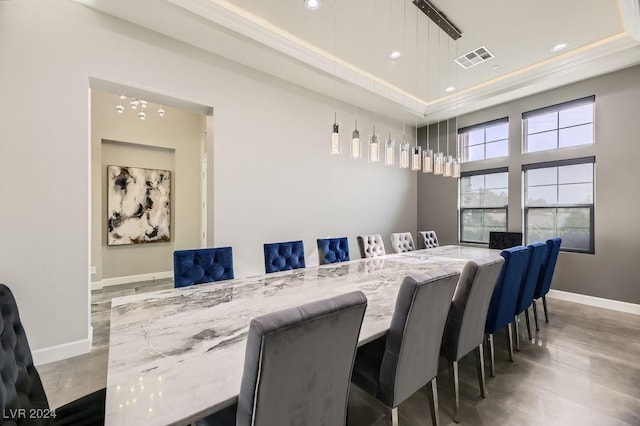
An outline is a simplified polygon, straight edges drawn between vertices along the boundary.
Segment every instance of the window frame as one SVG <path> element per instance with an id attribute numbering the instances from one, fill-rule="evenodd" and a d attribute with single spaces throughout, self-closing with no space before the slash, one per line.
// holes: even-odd
<path id="1" fill-rule="evenodd" d="M 461 154 L 462 162 L 466 163 L 490 160 L 502 158 L 507 158 L 509 155 L 509 116 L 500 118 L 458 129 L 457 133 Z M 470 146 L 483 146 L 483 158 L 476 160 L 464 160 L 464 154 L 465 148 L 463 140 L 463 135 L 472 131 L 478 130 L 483 128 L 484 132 L 484 138 L 482 144 L 475 144 Z M 492 127 L 499 124 L 507 124 L 507 139 L 499 139 L 487 142 L 486 137 L 486 130 L 488 127 Z M 507 151 L 506 155 L 487 158 L 487 144 L 505 140 Z"/>
<path id="2" fill-rule="evenodd" d="M 458 243 L 488 245 L 489 242 L 465 240 L 463 239 L 464 227 L 462 219 L 465 211 L 505 210 L 505 233 L 508 229 L 509 217 L 508 199 L 506 205 L 493 207 L 462 207 L 461 202 L 462 193 L 461 186 L 462 178 L 481 175 L 487 175 L 501 173 L 507 173 L 507 198 L 509 194 L 508 182 L 509 184 L 509 172 L 508 167 L 502 167 L 498 168 L 486 169 L 481 170 L 462 172 L 459 180 L 458 189 L 459 187 L 458 196 Z"/>
<path id="3" fill-rule="evenodd" d="M 574 253 L 595 254 L 595 167 L 596 161 L 595 156 L 589 156 L 562 160 L 532 163 L 522 165 L 523 205 L 523 235 L 525 244 L 529 244 L 529 231 L 528 227 L 529 217 L 529 210 L 537 210 L 545 209 L 552 210 L 567 209 L 589 209 L 589 248 L 585 250 L 581 249 L 560 247 L 560 251 Z M 578 204 L 557 204 L 545 206 L 527 206 L 528 182 L 526 176 L 526 172 L 530 170 L 577 165 L 592 164 L 593 170 L 592 189 L 593 201 L 589 204 L 582 203 Z M 557 188 L 560 184 L 556 183 Z"/>
<path id="4" fill-rule="evenodd" d="M 528 111 L 522 113 L 522 154 L 533 154 L 545 152 L 589 146 L 595 144 L 595 95 L 589 96 Z M 560 130 L 573 128 L 586 125 L 587 124 L 592 124 L 592 143 L 575 145 L 564 147 L 560 147 Z M 589 104 L 593 106 L 592 111 L 592 121 L 570 126 L 560 127 L 560 112 L 573 108 Z M 529 134 L 528 129 L 528 119 L 553 112 L 557 113 L 556 126 L 552 129 Z M 556 134 L 556 147 L 552 148 L 534 151 L 529 151 L 529 137 L 538 134 L 552 132 L 553 130 Z"/>

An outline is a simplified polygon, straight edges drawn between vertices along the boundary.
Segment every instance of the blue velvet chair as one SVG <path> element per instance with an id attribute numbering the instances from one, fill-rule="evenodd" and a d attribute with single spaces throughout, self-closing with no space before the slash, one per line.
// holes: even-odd
<path id="1" fill-rule="evenodd" d="M 501 251 L 501 255 L 505 260 L 492 295 L 485 325 L 485 331 L 489 348 L 489 357 L 491 376 L 495 378 L 495 354 L 493 336 L 497 331 L 506 327 L 506 334 L 510 360 L 513 361 L 513 348 L 512 325 L 514 319 L 513 315 L 522 283 L 528 257 L 528 247 L 518 246 Z"/>
<path id="2" fill-rule="evenodd" d="M 174 286 L 177 288 L 198 284 L 233 279 L 234 275 L 232 249 L 231 247 L 223 247 L 219 248 L 210 248 L 186 250 L 179 250 L 174 252 Z"/>
<path id="3" fill-rule="evenodd" d="M 547 255 L 542 265 L 533 299 L 533 308 L 536 330 L 539 330 L 538 324 L 537 313 L 536 300 L 542 298 L 542 300 L 546 323 L 549 322 L 546 300 L 546 294 L 549 292 L 561 245 L 561 238 L 554 238 L 546 241 L 547 249 Z"/>
<path id="4" fill-rule="evenodd" d="M 528 245 L 529 252 L 529 256 L 517 302 L 515 312 L 515 318 L 516 350 L 520 350 L 519 340 L 518 317 L 521 313 L 525 313 L 528 334 L 530 341 L 532 338 L 528 308 L 532 305 L 534 292 L 536 288 L 541 267 L 544 260 L 547 254 L 547 244 L 540 242 L 535 242 Z"/>
<path id="5" fill-rule="evenodd" d="M 268 243 L 264 244 L 265 272 L 270 273 L 301 268 L 305 268 L 305 258 L 303 241 L 292 241 L 288 242 Z"/>
<path id="6" fill-rule="evenodd" d="M 320 265 L 342 262 L 350 260 L 349 253 L 348 237 L 341 237 L 339 238 L 335 238 L 317 239 L 319 259 Z"/>

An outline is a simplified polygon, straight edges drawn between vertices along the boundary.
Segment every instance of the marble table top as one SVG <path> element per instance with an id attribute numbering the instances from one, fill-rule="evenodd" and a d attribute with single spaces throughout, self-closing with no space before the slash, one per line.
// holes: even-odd
<path id="1" fill-rule="evenodd" d="M 359 340 L 360 345 L 385 334 L 389 327 L 399 286 L 405 276 L 420 273 L 428 273 L 435 276 L 460 271 L 467 260 L 474 260 L 480 264 L 492 263 L 501 259 L 498 250 L 455 246 L 445 246 L 436 248 L 276 273 L 116 298 L 112 303 L 106 406 L 106 425 L 164 425 L 189 423 L 234 403 L 239 393 L 248 327 L 251 319 L 256 316 L 357 290 L 367 295 L 368 303 Z"/>

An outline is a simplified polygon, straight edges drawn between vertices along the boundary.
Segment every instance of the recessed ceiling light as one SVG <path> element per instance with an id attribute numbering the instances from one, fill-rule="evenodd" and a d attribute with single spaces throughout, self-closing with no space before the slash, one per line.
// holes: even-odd
<path id="1" fill-rule="evenodd" d="M 396 51 L 391 52 L 390 56 L 390 59 L 395 60 L 401 57 L 401 52 L 396 50 Z"/>
<path id="2" fill-rule="evenodd" d="M 569 44 L 565 43 L 560 43 L 552 47 L 551 51 L 554 52 L 558 52 L 563 50 L 567 48 Z"/>
<path id="3" fill-rule="evenodd" d="M 491 70 L 496 70 L 500 68 L 500 65 L 493 65 L 491 68 Z"/>
<path id="4" fill-rule="evenodd" d="M 321 7 L 321 3 L 320 0 L 304 0 L 304 4 L 305 8 L 311 11 L 313 11 L 317 10 Z"/>
<path id="5" fill-rule="evenodd" d="M 445 91 L 448 92 L 452 92 L 456 89 L 455 88 L 454 86 L 450 86 L 446 88 Z"/>

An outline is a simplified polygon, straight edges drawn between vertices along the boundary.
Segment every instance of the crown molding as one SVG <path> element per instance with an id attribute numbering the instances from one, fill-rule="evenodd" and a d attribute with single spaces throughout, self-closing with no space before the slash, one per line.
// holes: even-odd
<path id="1" fill-rule="evenodd" d="M 640 0 L 620 0 L 620 9 L 625 29 L 628 36 L 636 41 L 640 41 Z"/>
<path id="2" fill-rule="evenodd" d="M 640 46 L 638 42 L 628 37 L 626 33 L 620 33 L 591 44 L 513 72 L 504 75 L 492 80 L 470 87 L 459 92 L 433 101 L 429 103 L 425 112 L 426 117 L 432 116 L 434 119 L 441 120 L 453 115 L 459 115 L 475 110 L 474 105 L 481 101 L 541 83 L 556 80 L 561 76 L 565 76 L 589 66 L 593 66 L 595 62 L 627 51 Z M 451 107 L 462 104 L 463 108 Z M 635 63 L 640 59 L 640 52 L 638 52 L 638 59 Z M 610 72 L 614 70 L 606 70 Z"/>
<path id="3" fill-rule="evenodd" d="M 357 86 L 384 98 L 394 101 L 416 115 L 422 116 L 427 106 L 427 102 L 400 88 L 330 53 L 237 6 L 226 0 L 165 0 L 174 5 L 209 21 L 286 55 L 308 65 L 329 76 Z"/>

